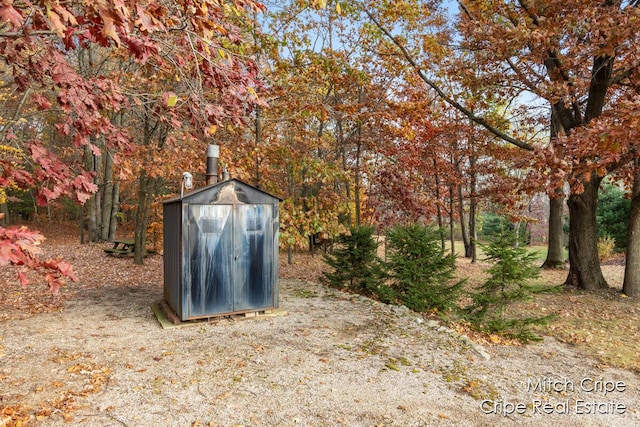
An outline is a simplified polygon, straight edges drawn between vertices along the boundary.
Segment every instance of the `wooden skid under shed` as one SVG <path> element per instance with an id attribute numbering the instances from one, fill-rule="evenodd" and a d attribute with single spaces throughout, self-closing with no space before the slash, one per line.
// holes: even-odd
<path id="1" fill-rule="evenodd" d="M 281 316 L 288 315 L 286 311 L 279 309 L 273 309 L 253 311 L 242 313 L 224 314 L 197 319 L 192 320 L 182 321 L 167 304 L 166 301 L 163 300 L 151 307 L 162 327 L 165 328 L 194 325 L 205 323 L 218 323 L 222 320 L 243 320 L 253 318 L 259 318 Z"/>

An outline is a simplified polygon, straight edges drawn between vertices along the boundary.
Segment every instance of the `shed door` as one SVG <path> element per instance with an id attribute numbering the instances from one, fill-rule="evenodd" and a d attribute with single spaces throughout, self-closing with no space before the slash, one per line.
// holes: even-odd
<path id="1" fill-rule="evenodd" d="M 247 204 L 234 207 L 234 311 L 240 311 L 273 307 L 273 264 L 274 260 L 272 224 L 273 220 L 273 209 L 271 205 L 259 205 Z"/>
<path id="2" fill-rule="evenodd" d="M 189 209 L 189 224 L 188 231 L 190 271 L 191 277 L 187 285 L 188 316 L 193 318 L 233 311 L 232 269 L 233 263 L 233 229 L 232 206 L 228 205 L 191 205 Z"/>

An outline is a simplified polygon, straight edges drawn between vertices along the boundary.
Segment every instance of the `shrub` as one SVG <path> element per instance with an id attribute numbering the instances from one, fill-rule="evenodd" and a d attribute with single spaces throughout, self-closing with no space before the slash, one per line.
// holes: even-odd
<path id="1" fill-rule="evenodd" d="M 441 246 L 440 235 L 436 229 L 413 224 L 404 226 L 397 226 L 388 230 L 386 240 L 388 251 L 388 261 L 384 264 L 390 278 L 393 295 L 398 301 L 415 311 L 421 312 L 431 309 L 445 311 L 454 307 L 459 296 L 463 281 L 451 284 L 455 270 L 455 256 L 445 253 Z"/>
<path id="2" fill-rule="evenodd" d="M 615 241 L 612 237 L 606 236 L 602 236 L 598 238 L 597 248 L 600 261 L 601 260 L 605 260 L 613 256 L 616 246 Z"/>
<path id="3" fill-rule="evenodd" d="M 607 182 L 602 187 L 600 191 L 596 218 L 599 236 L 613 238 L 615 245 L 615 250 L 620 251 L 625 251 L 627 244 L 627 228 L 629 221 L 631 203 L 630 199 L 625 197 L 625 191 L 618 186 Z"/>
<path id="4" fill-rule="evenodd" d="M 555 291 L 560 287 L 551 288 L 531 285 L 527 283 L 531 280 L 538 277 L 539 273 L 537 254 L 520 245 L 516 245 L 516 238 L 513 233 L 500 233 L 487 245 L 481 245 L 487 260 L 493 264 L 487 271 L 490 276 L 483 285 L 476 292 L 471 294 L 472 304 L 462 310 L 464 317 L 477 329 L 492 333 L 496 333 L 515 338 L 525 342 L 541 340 L 529 329 L 530 325 L 547 323 L 553 316 L 508 318 L 506 310 L 511 303 L 530 299 L 533 294 L 542 292 Z"/>
<path id="5" fill-rule="evenodd" d="M 373 295 L 376 287 L 380 286 L 382 279 L 381 261 L 377 255 L 378 244 L 373 237 L 374 227 L 366 226 L 352 227 L 349 233 L 345 233 L 338 236 L 333 250 L 323 256 L 332 271 L 323 273 L 324 281 L 331 287 L 348 290 L 365 295 Z"/>

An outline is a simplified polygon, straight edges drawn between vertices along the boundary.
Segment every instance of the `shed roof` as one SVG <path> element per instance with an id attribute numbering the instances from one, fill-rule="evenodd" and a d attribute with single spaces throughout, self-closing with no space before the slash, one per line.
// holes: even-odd
<path id="1" fill-rule="evenodd" d="M 234 178 L 229 180 L 199 188 L 183 195 L 170 199 L 164 201 L 163 204 L 182 202 L 200 204 L 242 204 L 249 203 L 253 204 L 278 203 L 283 200 L 268 193 Z"/>

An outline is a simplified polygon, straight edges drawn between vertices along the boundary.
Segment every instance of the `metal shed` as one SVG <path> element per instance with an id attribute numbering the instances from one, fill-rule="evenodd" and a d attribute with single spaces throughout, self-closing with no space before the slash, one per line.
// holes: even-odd
<path id="1" fill-rule="evenodd" d="M 163 205 L 164 222 L 164 297 L 168 305 L 182 321 L 232 314 L 266 310 L 278 307 L 278 253 L 279 207 L 280 199 L 236 179 L 207 186 L 180 197 L 165 201 Z"/>

